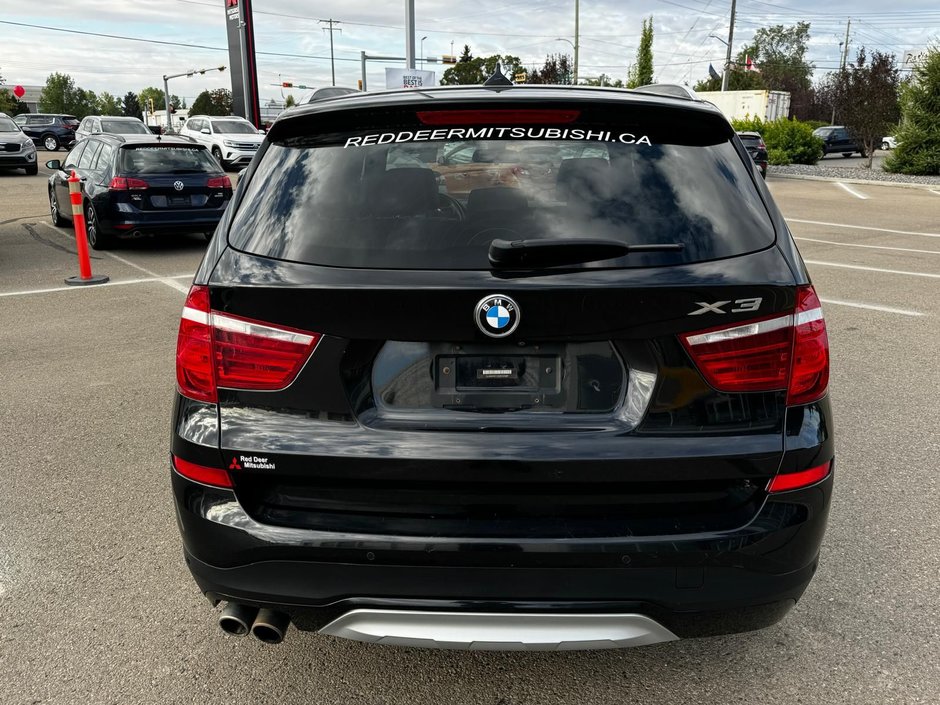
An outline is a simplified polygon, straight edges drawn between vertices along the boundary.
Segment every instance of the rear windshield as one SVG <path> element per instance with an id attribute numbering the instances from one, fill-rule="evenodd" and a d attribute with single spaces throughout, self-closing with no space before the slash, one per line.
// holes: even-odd
<path id="1" fill-rule="evenodd" d="M 77 118 L 73 117 L 62 117 L 61 120 L 63 124 L 71 126 L 76 126 L 80 124 L 80 122 Z"/>
<path id="2" fill-rule="evenodd" d="M 204 148 L 168 145 L 159 146 L 124 147 L 121 151 L 120 170 L 125 173 L 137 174 L 158 173 L 214 173 L 219 171 L 219 167 Z"/>
<path id="3" fill-rule="evenodd" d="M 145 125 L 135 120 L 108 120 L 102 119 L 102 131 L 115 134 L 151 134 Z"/>
<path id="4" fill-rule="evenodd" d="M 225 121 L 211 121 L 215 132 L 221 134 L 258 134 L 258 130 L 250 123 L 242 121 L 227 120 Z"/>
<path id="5" fill-rule="evenodd" d="M 727 123 L 714 122 L 714 129 L 640 124 L 632 123 L 558 127 L 509 126 L 384 129 L 348 132 L 280 130 L 258 164 L 228 234 L 233 247 L 266 257 L 337 267 L 420 269 L 489 269 L 488 250 L 493 239 L 604 238 L 631 244 L 682 243 L 682 250 L 640 253 L 580 267 L 625 267 L 679 264 L 735 256 L 767 247 L 775 240 L 772 224 L 746 165 L 733 146 Z"/>

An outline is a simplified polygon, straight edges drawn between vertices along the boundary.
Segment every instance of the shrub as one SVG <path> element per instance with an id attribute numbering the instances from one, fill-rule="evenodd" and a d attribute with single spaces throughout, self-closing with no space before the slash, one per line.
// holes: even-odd
<path id="1" fill-rule="evenodd" d="M 785 153 L 789 163 L 804 164 L 816 164 L 823 155 L 823 141 L 812 134 L 813 129 L 809 124 L 795 120 L 780 119 L 772 122 L 766 123 L 763 137 L 769 149 L 779 150 Z"/>
<path id="2" fill-rule="evenodd" d="M 736 119 L 731 121 L 733 128 L 739 132 L 756 132 L 763 133 L 765 123 L 758 118 L 747 117 L 742 119 Z"/>
<path id="3" fill-rule="evenodd" d="M 784 150 L 777 148 L 768 148 L 768 161 L 771 166 L 785 166 L 790 164 L 791 162 L 788 155 Z"/>
<path id="4" fill-rule="evenodd" d="M 897 133 L 898 145 L 885 162 L 885 170 L 893 172 L 916 175 L 940 175 L 940 50 L 930 50 L 927 58 L 915 69 L 913 82 L 903 91 L 901 128 Z"/>
<path id="5" fill-rule="evenodd" d="M 782 118 L 775 121 L 765 122 L 755 118 L 733 119 L 732 125 L 736 131 L 753 131 L 761 134 L 767 146 L 769 163 L 778 166 L 794 163 L 801 164 L 815 164 L 823 155 L 823 142 L 812 134 L 814 128 L 812 123 Z"/>

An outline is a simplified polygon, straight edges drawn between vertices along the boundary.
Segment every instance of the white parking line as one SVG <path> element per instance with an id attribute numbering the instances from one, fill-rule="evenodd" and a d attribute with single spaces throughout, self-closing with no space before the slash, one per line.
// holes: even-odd
<path id="1" fill-rule="evenodd" d="M 930 189 L 930 192 L 936 195 L 940 196 L 940 191 L 936 190 Z"/>
<path id="2" fill-rule="evenodd" d="M 801 237 L 795 237 L 794 239 L 800 241 L 805 241 L 840 246 L 873 249 L 896 251 L 904 252 L 940 255 L 940 251 L 893 247 L 886 246 L 868 245 L 830 241 L 821 239 Z"/>
<path id="3" fill-rule="evenodd" d="M 940 274 L 906 271 L 847 264 L 822 261 L 808 260 L 804 260 L 805 264 L 810 264 L 818 266 L 825 266 L 857 270 L 877 272 L 928 278 L 940 279 Z"/>
<path id="4" fill-rule="evenodd" d="M 853 189 L 847 185 L 841 182 L 836 182 L 835 185 L 841 188 L 851 195 L 857 198 L 864 200 L 868 200 L 870 198 L 868 196 L 860 192 Z"/>
<path id="5" fill-rule="evenodd" d="M 940 233 L 930 233 L 911 231 L 907 231 L 848 224 L 799 219 L 795 218 L 786 218 L 787 222 L 791 222 L 816 225 L 857 230 L 864 230 L 897 234 L 921 236 L 940 238 Z"/>
<path id="6" fill-rule="evenodd" d="M 0 292 L 0 297 L 8 297 L 68 291 L 89 291 L 97 289 L 101 287 L 107 287 L 159 282 L 160 283 L 166 283 L 165 279 L 172 279 L 193 278 L 193 274 L 177 275 L 171 277 L 156 277 L 114 281 L 110 281 L 103 284 L 91 286 L 67 286 L 7 292 Z M 183 291 L 188 292 L 188 288 Z"/>
<path id="7" fill-rule="evenodd" d="M 820 298 L 821 303 L 885 312 L 915 317 L 927 315 L 917 311 L 884 306 L 880 305 L 824 298 Z"/>
<path id="8" fill-rule="evenodd" d="M 189 292 L 189 288 L 182 285 L 174 281 L 169 277 L 164 277 L 146 268 L 105 250 L 103 254 L 124 264 L 140 271 L 170 287 L 185 294 Z M 53 226 L 41 220 L 40 223 L 57 234 L 62 235 L 61 231 Z"/>

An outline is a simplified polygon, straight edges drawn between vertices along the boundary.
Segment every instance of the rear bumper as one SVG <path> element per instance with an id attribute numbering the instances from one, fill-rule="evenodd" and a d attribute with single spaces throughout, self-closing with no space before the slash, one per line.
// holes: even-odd
<path id="1" fill-rule="evenodd" d="M 758 629 L 778 621 L 800 597 L 816 569 L 832 488 L 832 475 L 813 487 L 770 496 L 752 522 L 733 531 L 694 535 L 564 540 L 489 540 L 353 535 L 300 530 L 258 524 L 245 513 L 231 492 L 192 483 L 173 472 L 173 484 L 186 561 L 200 589 L 211 600 L 228 600 L 273 607 L 287 612 L 298 628 L 316 630 L 353 608 L 371 608 L 482 612 L 632 613 L 649 616 L 681 638 Z"/>
<path id="2" fill-rule="evenodd" d="M 128 206 L 126 209 L 114 207 L 105 219 L 99 211 L 99 223 L 107 232 L 119 235 L 138 230 L 148 233 L 166 233 L 196 231 L 214 231 L 225 211 L 225 206 L 218 208 L 207 208 L 203 210 L 186 210 L 159 212 L 139 210 Z"/>

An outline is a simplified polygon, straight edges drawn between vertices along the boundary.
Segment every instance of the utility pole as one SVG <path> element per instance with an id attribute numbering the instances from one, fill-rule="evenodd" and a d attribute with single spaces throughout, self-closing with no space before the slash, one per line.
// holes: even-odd
<path id="1" fill-rule="evenodd" d="M 405 48 L 406 68 L 413 70 L 416 68 L 415 63 L 415 17 L 414 0 L 405 0 L 405 29 L 406 37 Z"/>
<path id="2" fill-rule="evenodd" d="M 722 77 L 721 91 L 728 90 L 732 57 L 733 37 L 735 21 L 736 7 L 736 0 L 732 0 L 728 40 L 727 44 L 726 59 L 724 70 Z"/>
<path id="3" fill-rule="evenodd" d="M 840 71 L 844 71 L 847 63 L 849 41 L 851 22 L 851 18 L 848 18 L 847 23 L 846 34 L 844 43 L 842 43 L 842 54 L 840 64 Z M 832 114 L 830 124 L 834 126 L 836 117 L 836 108 L 833 104 Z"/>
<path id="4" fill-rule="evenodd" d="M 846 33 L 844 45 L 843 50 L 843 54 L 841 60 L 841 69 L 844 70 L 847 64 L 848 51 L 849 47 L 849 41 L 851 22 L 851 18 L 848 18 L 847 23 Z"/>
<path id="5" fill-rule="evenodd" d="M 333 33 L 339 30 L 341 34 L 343 29 L 334 29 L 334 24 L 338 24 L 342 23 L 331 18 L 326 20 L 316 20 L 320 23 L 328 23 L 330 27 L 324 27 L 322 31 L 328 31 L 330 34 L 330 46 L 331 70 L 332 85 L 336 86 L 335 77 L 334 46 L 333 39 Z"/>
<path id="6" fill-rule="evenodd" d="M 579 62 L 579 0 L 575 0 L 575 31 L 574 54 L 573 79 L 574 86 L 578 84 Z"/>

